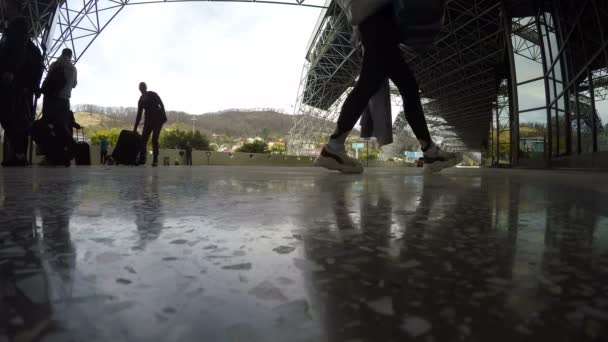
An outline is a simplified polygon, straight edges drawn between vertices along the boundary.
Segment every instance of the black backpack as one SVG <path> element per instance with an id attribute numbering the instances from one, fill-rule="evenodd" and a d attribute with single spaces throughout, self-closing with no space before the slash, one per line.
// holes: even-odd
<path id="1" fill-rule="evenodd" d="M 49 73 L 43 83 L 41 91 L 44 95 L 53 96 L 57 96 L 62 89 L 66 86 L 67 82 L 63 68 L 56 67 Z"/>
<path id="2" fill-rule="evenodd" d="M 410 49 L 416 52 L 422 52 L 433 44 L 437 36 L 443 28 L 444 20 L 444 15 L 446 0 L 394 0 L 395 15 L 402 43 Z"/>

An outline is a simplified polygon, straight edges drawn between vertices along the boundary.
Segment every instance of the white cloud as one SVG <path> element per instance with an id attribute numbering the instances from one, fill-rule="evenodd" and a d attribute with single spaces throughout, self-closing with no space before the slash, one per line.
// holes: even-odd
<path id="1" fill-rule="evenodd" d="M 169 109 L 200 113 L 230 108 L 271 107 L 289 109 L 295 102 L 308 41 L 321 10 L 303 7 L 257 4 L 201 3 L 139 5 L 127 7 L 109 26 L 81 59 L 77 66 L 79 70 L 79 87 L 73 91 L 72 104 L 91 103 L 110 106 L 135 106 L 139 96 L 137 85 L 142 80 L 148 82 L 150 90 L 158 91 Z"/>

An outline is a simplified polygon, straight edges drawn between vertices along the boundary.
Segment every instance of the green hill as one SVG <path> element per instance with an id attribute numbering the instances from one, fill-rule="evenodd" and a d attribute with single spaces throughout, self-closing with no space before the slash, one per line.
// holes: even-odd
<path id="1" fill-rule="evenodd" d="M 297 116 L 285 114 L 272 110 L 229 110 L 221 112 L 195 115 L 182 112 L 168 111 L 168 121 L 164 128 L 171 129 L 192 130 L 194 118 L 194 128 L 207 136 L 215 135 L 233 137 L 261 137 L 267 139 L 286 137 L 293 126 Z M 75 118 L 77 122 L 91 131 L 102 129 L 132 129 L 136 116 L 136 108 L 114 108 L 89 105 L 76 106 Z M 328 133 L 333 130 L 335 123 L 327 122 Z"/>

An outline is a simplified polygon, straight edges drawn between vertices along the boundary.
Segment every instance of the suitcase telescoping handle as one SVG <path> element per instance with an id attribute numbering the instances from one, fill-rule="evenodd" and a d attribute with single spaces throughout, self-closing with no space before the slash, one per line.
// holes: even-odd
<path id="1" fill-rule="evenodd" d="M 84 131 L 84 128 L 79 128 L 81 129 L 76 129 L 76 137 L 78 142 L 86 142 Z M 79 132 L 82 132 L 82 140 L 80 140 L 80 136 Z"/>

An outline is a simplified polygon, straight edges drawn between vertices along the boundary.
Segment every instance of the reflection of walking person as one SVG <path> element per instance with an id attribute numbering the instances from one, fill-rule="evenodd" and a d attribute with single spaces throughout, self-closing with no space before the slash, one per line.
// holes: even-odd
<path id="1" fill-rule="evenodd" d="M 100 142 L 100 164 L 103 165 L 106 163 L 107 155 L 108 151 L 109 143 L 106 137 L 104 136 L 102 136 Z"/>
<path id="2" fill-rule="evenodd" d="M 191 166 L 192 166 L 192 153 L 193 149 L 192 145 L 189 140 L 186 144 L 185 153 L 186 151 L 186 165 Z"/>
<path id="3" fill-rule="evenodd" d="M 152 91 L 148 91 L 146 83 L 140 82 L 139 89 L 142 94 L 138 102 L 138 109 L 137 116 L 134 128 L 134 132 L 136 132 L 140 123 L 142 114 L 145 110 L 144 128 L 142 134 L 142 149 L 139 164 L 146 164 L 147 148 L 147 144 L 151 134 L 152 135 L 153 157 L 153 161 L 152 166 L 158 166 L 159 144 L 159 137 L 163 125 L 167 120 L 164 104 L 158 94 Z"/>

